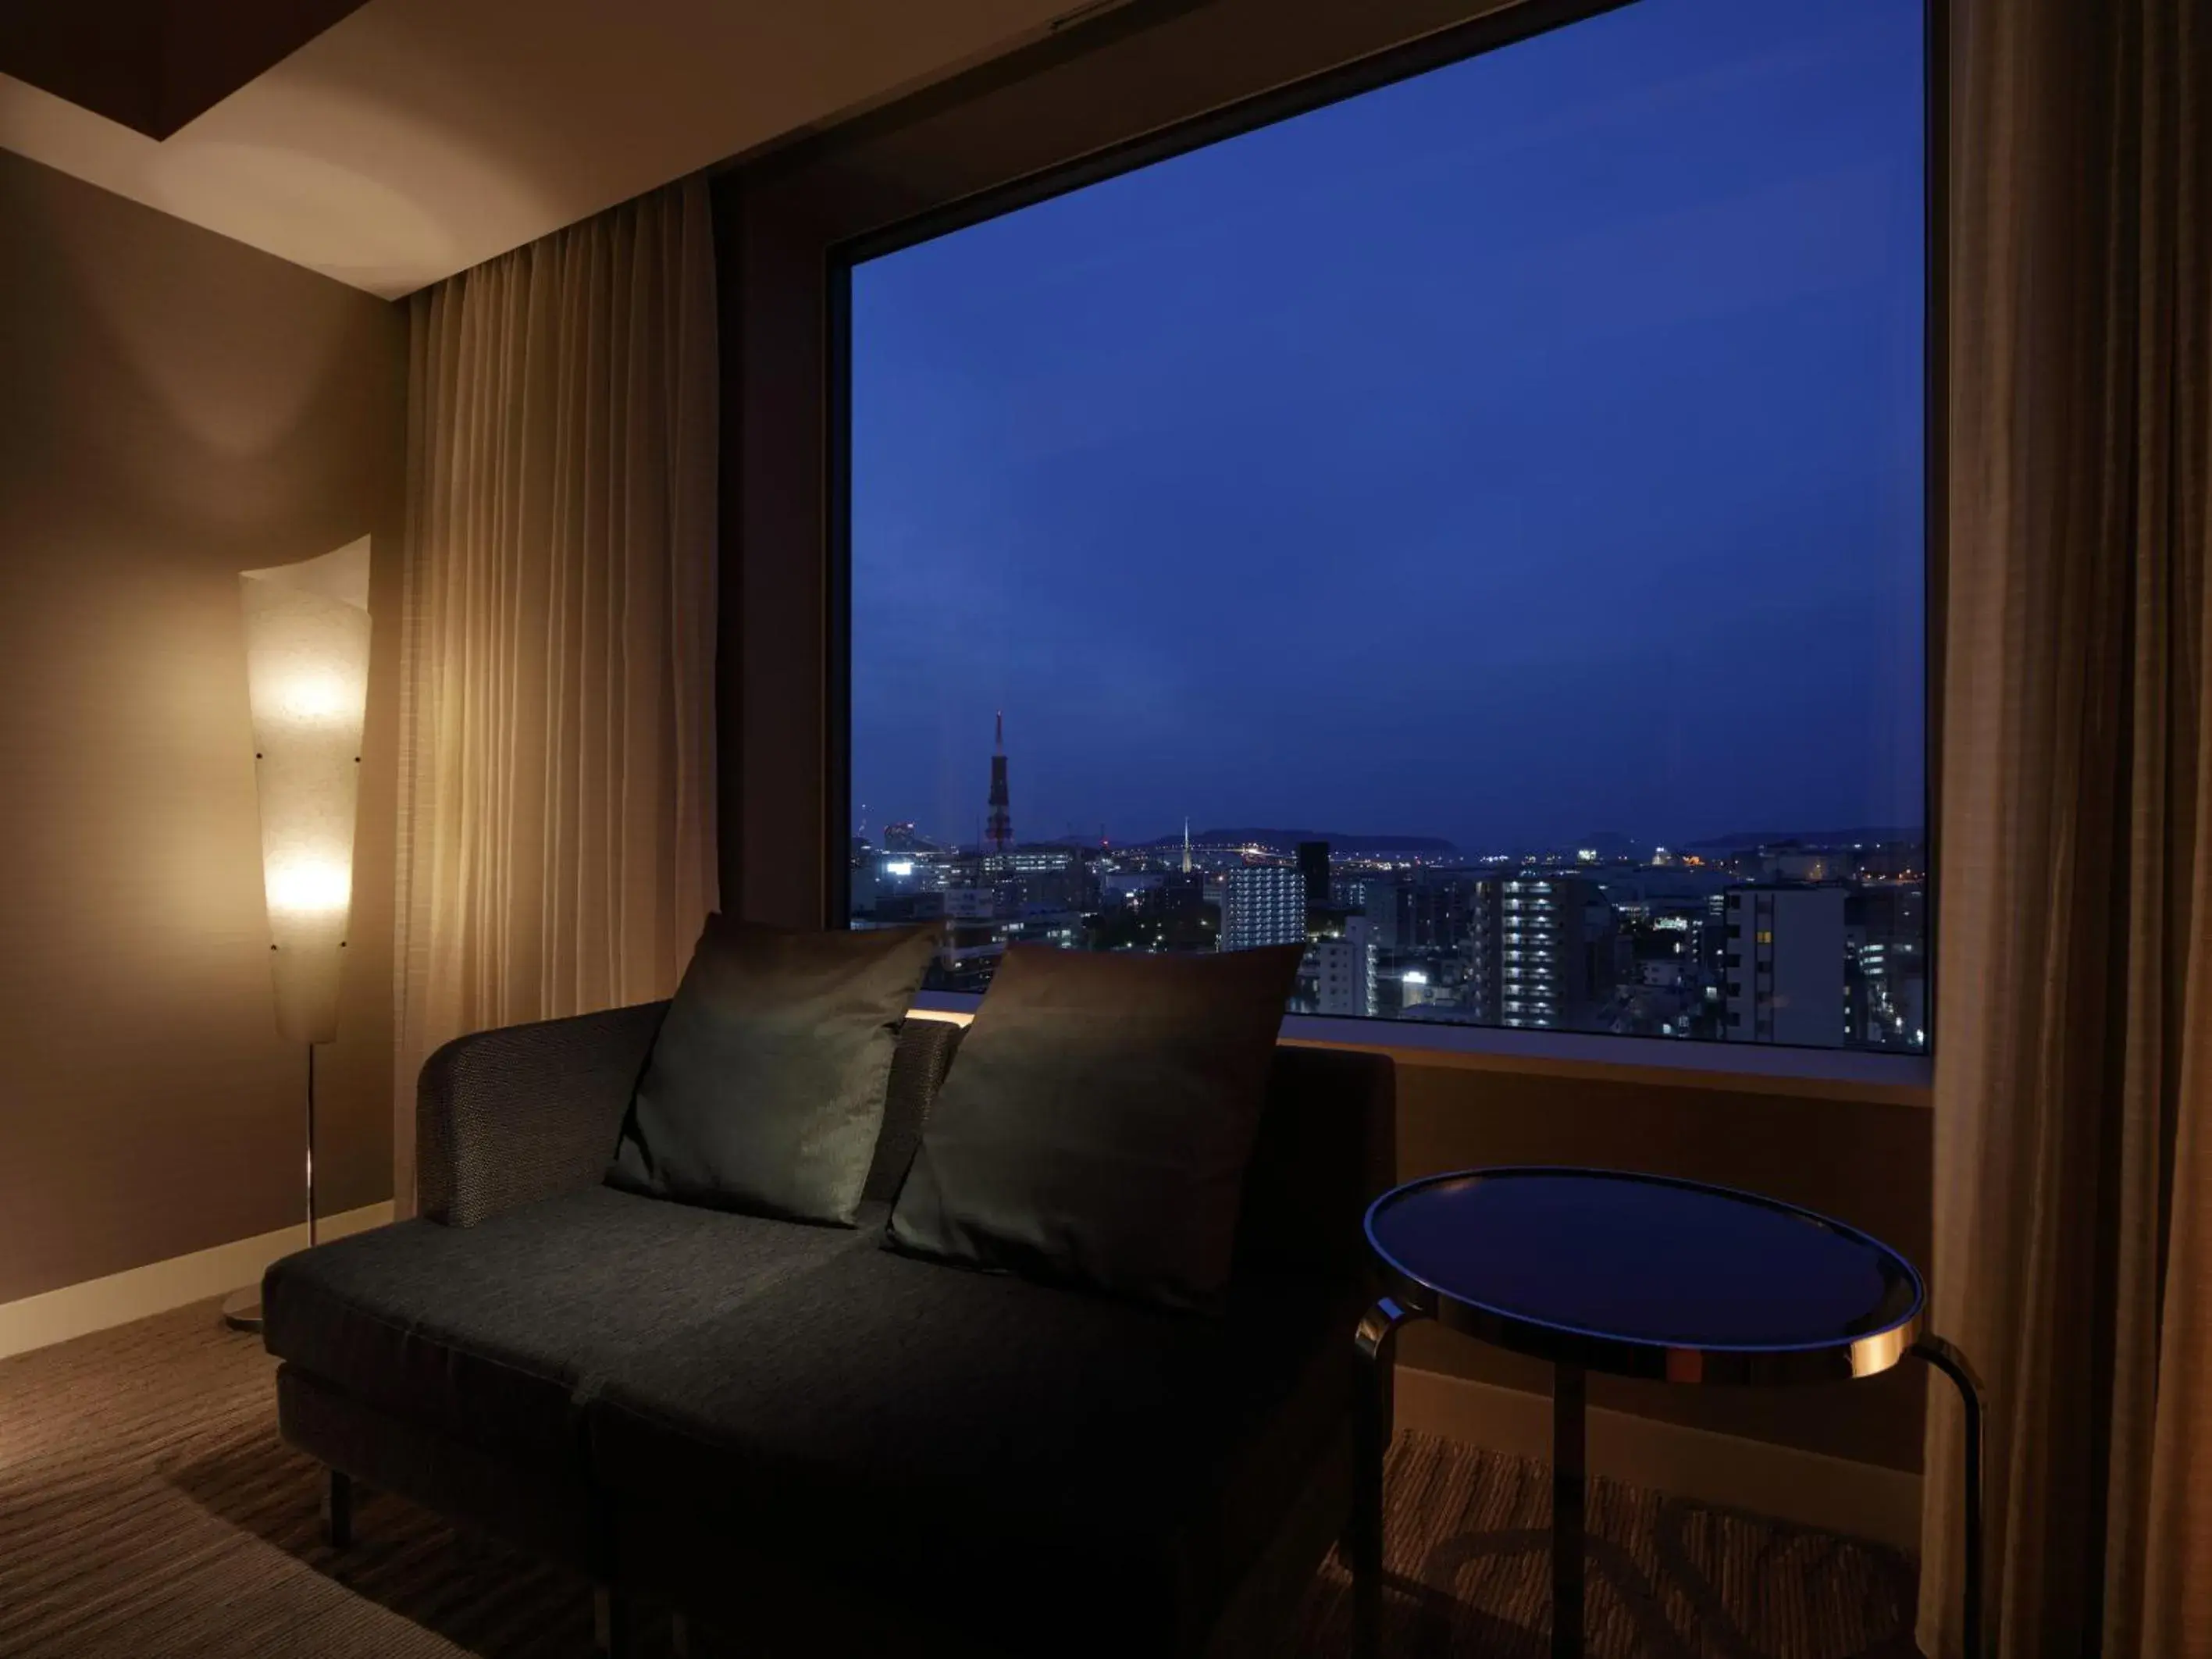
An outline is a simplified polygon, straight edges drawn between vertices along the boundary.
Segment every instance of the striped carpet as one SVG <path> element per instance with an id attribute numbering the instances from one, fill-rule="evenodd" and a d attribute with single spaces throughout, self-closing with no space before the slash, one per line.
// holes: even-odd
<path id="1" fill-rule="evenodd" d="M 270 1362 L 253 1340 L 222 1331 L 210 1303 L 0 1363 L 0 1654 L 16 1659 L 69 1656 L 339 1656 L 392 1659 L 472 1655 L 501 1659 L 590 1654 L 589 1595 L 581 1581 L 497 1547 L 476 1544 L 397 1498 L 371 1494 L 360 1507 L 356 1545 L 335 1554 L 319 1541 L 316 1470 L 275 1437 Z M 1592 1484 L 1589 1651 L 1606 1659 L 1839 1659 L 1907 1656 L 1914 1583 L 1909 1561 L 1880 1547 L 1598 1481 Z M 1390 1470 L 1389 1654 L 1430 1659 L 1541 1659 L 1547 1633 L 1547 1472 L 1542 1465 L 1401 1435 Z M 1331 1659 L 1348 1652 L 1349 1582 L 1333 1559 L 1309 1588 L 1289 1659 Z M 647 1627 L 646 1652 L 665 1651 L 665 1630 Z M 723 1653 L 708 1632 L 697 1649 Z"/>

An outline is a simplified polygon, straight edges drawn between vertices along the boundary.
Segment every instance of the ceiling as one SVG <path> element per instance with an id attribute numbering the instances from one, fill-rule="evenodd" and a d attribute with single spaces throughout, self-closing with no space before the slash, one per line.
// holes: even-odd
<path id="1" fill-rule="evenodd" d="M 1036 38 L 1079 0 L 368 0 L 285 57 L 233 76 L 244 82 L 161 140 L 128 125 L 139 105 L 86 93 L 87 78 L 18 60 L 15 67 L 121 114 L 114 120 L 21 79 L 0 74 L 0 146 L 379 295 L 398 296 L 696 169 L 879 102 Z M 138 121 L 156 131 L 173 117 Z"/>
<path id="2" fill-rule="evenodd" d="M 166 138 L 354 10 L 364 0 L 90 0 L 89 3 L 16 6 L 0 10 L 0 70 L 156 139 Z"/>

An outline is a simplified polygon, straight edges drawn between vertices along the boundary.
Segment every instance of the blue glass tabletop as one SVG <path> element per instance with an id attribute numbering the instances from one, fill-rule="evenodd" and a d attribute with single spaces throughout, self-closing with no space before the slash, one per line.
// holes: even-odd
<path id="1" fill-rule="evenodd" d="M 1369 1211 L 1368 1238 L 1380 1262 L 1421 1311 L 1513 1347 L 1603 1369 L 1689 1381 L 1734 1381 L 1727 1364 L 1699 1364 L 1699 1357 L 1808 1355 L 1832 1361 L 1802 1375 L 1863 1375 L 1895 1363 L 1913 1339 L 1924 1308 L 1924 1285 L 1909 1261 L 1869 1236 L 1814 1212 L 1729 1188 L 1617 1171 L 1513 1166 L 1431 1177 L 1387 1193 Z"/>

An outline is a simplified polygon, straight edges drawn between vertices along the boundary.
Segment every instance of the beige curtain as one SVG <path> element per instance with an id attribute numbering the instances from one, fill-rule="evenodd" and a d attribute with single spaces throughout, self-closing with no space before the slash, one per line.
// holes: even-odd
<path id="1" fill-rule="evenodd" d="M 1954 0 L 1948 533 L 1942 768 L 1940 1022 L 1936 1069 L 1936 1322 L 1978 1362 L 1990 1395 L 1990 1608 L 2005 1655 L 2212 1654 L 2212 833 L 2207 562 L 2212 532 L 2212 0 Z M 1960 1652 L 1959 1415 L 1940 1383 L 1931 1388 L 1920 1640 L 1931 1655 Z"/>
<path id="2" fill-rule="evenodd" d="M 715 286 L 707 189 L 696 179 L 659 191 L 450 279 L 414 297 L 404 647 L 395 1191 L 412 1202 L 414 1075 L 428 1052 L 459 1032 L 665 996 L 678 976 L 715 892 L 714 689 L 717 558 Z"/>

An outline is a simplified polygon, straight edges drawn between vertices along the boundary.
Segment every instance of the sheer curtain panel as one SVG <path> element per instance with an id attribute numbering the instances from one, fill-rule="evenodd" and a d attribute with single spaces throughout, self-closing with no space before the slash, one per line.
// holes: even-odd
<path id="1" fill-rule="evenodd" d="M 714 696 L 717 558 L 715 285 L 708 191 L 696 179 L 655 192 L 441 283 L 413 297 L 403 687 L 395 1188 L 405 1213 L 414 1195 L 413 1089 L 419 1064 L 442 1041 L 472 1030 L 633 1003 L 670 993 L 716 895 Z"/>
<path id="2" fill-rule="evenodd" d="M 1936 1323 L 1976 1358 L 1989 1389 L 1991 1609 L 2005 1656 L 2212 1654 L 2212 0 L 1954 0 L 1948 540 L 1942 766 L 1935 1287 Z M 1959 1652 L 1958 1414 L 1945 1389 L 1931 1389 L 1924 1495 L 1922 1647 L 1947 1659 Z"/>

